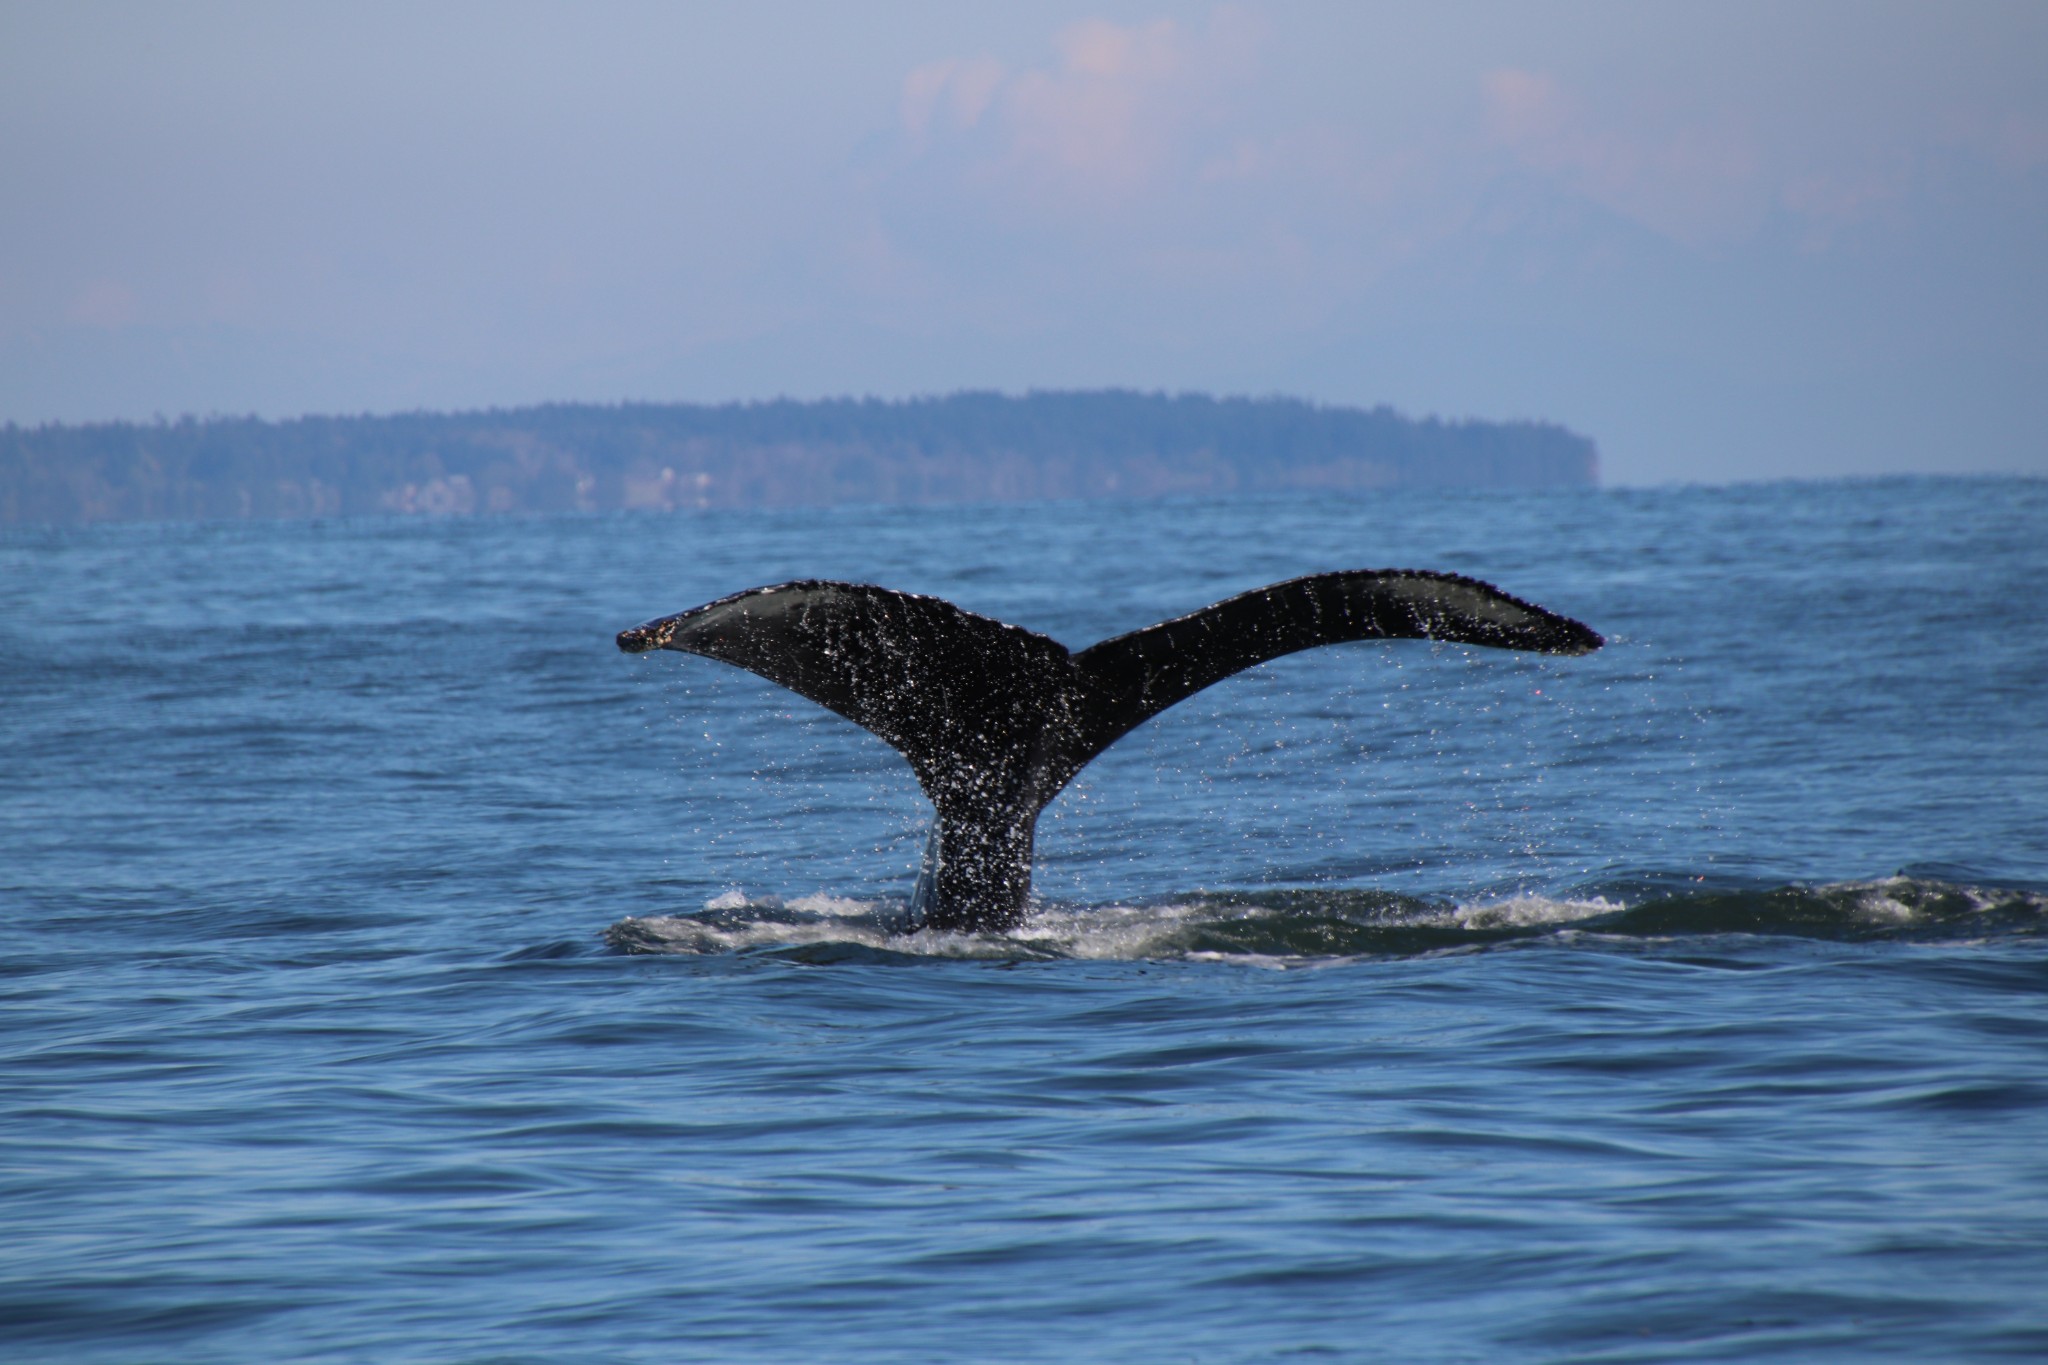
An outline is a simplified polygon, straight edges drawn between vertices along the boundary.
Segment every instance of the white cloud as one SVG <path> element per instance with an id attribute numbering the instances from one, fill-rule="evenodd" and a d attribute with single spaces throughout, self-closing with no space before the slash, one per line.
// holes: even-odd
<path id="1" fill-rule="evenodd" d="M 1489 131 L 1523 165 L 1668 238 L 1697 248 L 1745 239 L 1760 226 L 1771 202 L 1750 137 L 1731 120 L 1702 120 L 1671 125 L 1657 120 L 1601 121 L 1547 73 L 1509 68 L 1490 71 L 1482 79 Z"/>
<path id="2" fill-rule="evenodd" d="M 1167 190 L 1204 155 L 1203 139 L 1254 70 L 1258 28 L 1230 9 L 1218 9 L 1197 29 L 1166 18 L 1127 26 L 1096 17 L 1069 25 L 1053 36 L 1054 60 L 1009 72 L 992 58 L 951 57 L 919 66 L 904 78 L 900 103 L 902 127 L 914 155 L 933 158 L 1008 210 L 1024 207 L 1036 217 L 1075 213 L 1087 218 Z"/>

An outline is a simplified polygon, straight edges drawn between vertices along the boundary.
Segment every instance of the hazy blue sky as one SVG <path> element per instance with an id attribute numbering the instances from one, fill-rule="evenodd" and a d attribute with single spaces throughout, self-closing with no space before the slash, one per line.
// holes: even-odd
<path id="1" fill-rule="evenodd" d="M 2048 4 L 1824 0 L 1696 3 L 854 4 L 118 4 L 0 0 L 0 420 L 31 422 L 225 411 L 283 415 L 616 399 L 688 400 L 1108 385 L 1294 395 L 1446 415 L 1553 418 L 1596 437 L 1613 482 L 1923 471 L 2048 470 Z"/>

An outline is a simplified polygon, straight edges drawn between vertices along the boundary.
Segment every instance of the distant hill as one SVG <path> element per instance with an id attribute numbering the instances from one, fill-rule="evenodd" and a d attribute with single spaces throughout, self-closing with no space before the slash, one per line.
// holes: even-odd
<path id="1" fill-rule="evenodd" d="M 1592 485 L 1598 478 L 1593 442 L 1554 424 L 1412 420 L 1390 410 L 1318 406 L 1304 401 L 1096 391 L 1005 395 L 977 392 L 903 401 L 841 399 L 719 405 L 557 405 L 470 413 L 308 418 L 276 422 L 241 417 L 0 429 L 0 522 L 537 512 L 1120 497 L 1419 487 L 1527 488 Z"/>

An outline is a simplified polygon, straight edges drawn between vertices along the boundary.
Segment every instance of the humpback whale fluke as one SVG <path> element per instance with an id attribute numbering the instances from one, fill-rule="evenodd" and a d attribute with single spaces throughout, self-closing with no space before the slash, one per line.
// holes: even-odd
<path id="1" fill-rule="evenodd" d="M 1429 570 L 1370 570 L 1317 574 L 1270 585 L 1073 653 L 1049 637 L 964 610 L 944 600 L 860 584 L 807 580 L 753 589 L 620 632 L 616 643 L 628 653 L 667 649 L 702 655 L 753 671 L 865 727 L 905 755 L 937 813 L 913 905 L 928 928 L 999 931 L 1020 923 L 1028 900 L 1036 819 L 1040 811 L 1089 761 L 1127 731 L 1186 697 L 1253 665 L 1307 648 L 1356 640 L 1418 638 L 1567 655 L 1588 653 L 1604 643 L 1594 630 L 1473 579 Z"/>

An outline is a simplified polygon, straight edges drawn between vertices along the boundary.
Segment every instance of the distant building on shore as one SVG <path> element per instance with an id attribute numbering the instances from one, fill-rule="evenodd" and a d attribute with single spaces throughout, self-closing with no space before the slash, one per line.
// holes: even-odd
<path id="1" fill-rule="evenodd" d="M 1542 488 L 1597 484 L 1597 452 L 1592 440 L 1550 423 L 1413 420 L 1390 410 L 1319 406 L 1303 401 L 1095 391 L 1024 394 L 966 393 L 901 401 L 839 399 L 718 405 L 557 405 L 470 413 L 306 418 L 277 422 L 240 418 L 0 428 L 0 520 L 8 523 L 403 514 L 445 515 L 1249 494 L 1293 490 L 1349 491 L 1407 487 Z"/>

